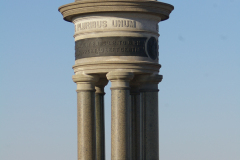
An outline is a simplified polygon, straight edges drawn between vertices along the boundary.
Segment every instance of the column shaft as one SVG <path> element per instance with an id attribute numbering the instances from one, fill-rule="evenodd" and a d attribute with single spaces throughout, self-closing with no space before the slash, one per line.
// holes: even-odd
<path id="1" fill-rule="evenodd" d="M 129 90 L 112 90 L 111 99 L 112 106 L 111 111 L 112 111 L 111 120 L 111 133 L 112 139 L 111 143 L 112 147 L 111 151 L 112 156 L 112 160 L 129 160 L 130 149 L 129 130 L 130 129 L 129 122 L 129 115 L 130 105 L 129 94 Z"/>
<path id="2" fill-rule="evenodd" d="M 158 110 L 158 84 L 162 79 L 162 75 L 154 75 L 148 76 L 144 75 L 140 78 L 143 84 L 140 91 L 141 93 L 141 97 L 142 117 L 142 124 L 143 132 L 142 139 L 143 145 L 142 143 L 143 148 L 142 157 L 143 155 L 143 160 L 159 160 L 159 131 Z"/>
<path id="3" fill-rule="evenodd" d="M 130 96 L 131 94 L 131 148 L 132 160 L 142 160 L 142 155 L 141 157 L 142 150 L 141 131 L 141 114 L 140 101 L 140 97 L 139 86 L 133 85 L 131 85 Z M 134 83 L 136 83 L 135 81 Z"/>
<path id="4" fill-rule="evenodd" d="M 95 121 L 95 82 L 99 79 L 95 76 L 81 74 L 79 75 L 74 75 L 73 77 L 73 81 L 77 83 L 77 114 L 78 134 L 77 132 L 78 138 L 78 160 L 95 160 L 96 158 L 96 131 L 95 126 L 96 128 Z"/>
<path id="5" fill-rule="evenodd" d="M 102 78 L 96 83 L 95 90 L 96 88 L 95 97 L 95 102 L 96 128 L 96 160 L 105 160 L 105 132 L 104 107 L 104 94 L 105 96 L 104 87 L 107 85 L 108 81 L 106 78 Z"/>
<path id="6" fill-rule="evenodd" d="M 97 156 L 97 160 L 105 160 L 105 133 L 104 116 L 104 94 L 100 94 L 96 93 L 95 95 L 96 117 L 96 144 Z"/>
<path id="7" fill-rule="evenodd" d="M 111 106 L 112 104 L 111 111 L 112 111 L 111 116 L 111 160 L 131 160 L 130 141 L 130 105 L 129 81 L 133 78 L 133 74 L 132 73 L 122 72 L 111 72 L 107 74 L 107 78 L 112 82 L 111 93 Z"/>
<path id="8" fill-rule="evenodd" d="M 142 109 L 143 117 L 142 115 L 143 127 L 143 159 L 146 160 L 159 160 L 159 134 L 158 115 L 158 92 L 143 92 L 141 93 L 142 105 Z"/>
<path id="9" fill-rule="evenodd" d="M 78 124 L 78 160 L 95 160 L 95 140 L 95 120 L 94 115 L 95 105 L 94 100 L 95 98 L 94 91 L 78 91 L 78 117 L 77 116 Z"/>

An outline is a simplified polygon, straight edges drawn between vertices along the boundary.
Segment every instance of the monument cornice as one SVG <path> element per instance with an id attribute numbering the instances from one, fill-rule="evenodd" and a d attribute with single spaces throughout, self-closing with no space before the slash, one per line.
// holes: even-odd
<path id="1" fill-rule="evenodd" d="M 133 33 L 144 33 L 142 32 L 152 34 L 158 36 L 159 36 L 161 35 L 157 32 L 152 31 L 148 31 L 141 29 L 143 30 L 139 29 L 136 29 L 131 31 Z M 78 36 L 83 34 L 84 33 L 85 34 L 92 33 L 91 29 L 90 31 L 87 31 L 76 33 L 72 36 L 75 38 Z M 123 31 L 128 31 L 128 29 L 108 29 L 107 32 L 113 32 L 120 31 L 125 32 Z M 94 33 L 100 33 L 104 32 L 100 30 L 98 31 L 94 31 Z"/>
<path id="2" fill-rule="evenodd" d="M 94 13 L 104 13 L 119 12 L 124 13 L 122 12 L 133 13 L 144 13 L 158 16 L 163 21 L 169 18 L 169 14 L 171 13 L 174 8 L 172 5 L 161 2 L 155 1 L 144 1 L 128 0 L 123 1 L 109 0 L 100 0 L 102 1 L 96 0 L 90 0 L 92 1 L 86 0 L 81 0 L 83 1 L 78 1 L 68 4 L 62 6 L 57 10 L 62 13 L 64 20 L 71 22 L 72 22 L 73 18 L 77 16 L 82 15 Z"/>
<path id="3" fill-rule="evenodd" d="M 161 66 L 160 64 L 151 62 L 140 62 L 142 61 L 134 62 L 126 62 L 112 61 L 110 62 L 101 62 L 83 63 L 79 63 L 74 65 L 73 68 L 75 73 L 84 71 L 84 73 L 88 74 L 107 73 L 111 71 L 117 70 L 120 68 L 124 69 L 125 72 L 132 72 L 136 74 L 151 73 L 158 73 Z"/>

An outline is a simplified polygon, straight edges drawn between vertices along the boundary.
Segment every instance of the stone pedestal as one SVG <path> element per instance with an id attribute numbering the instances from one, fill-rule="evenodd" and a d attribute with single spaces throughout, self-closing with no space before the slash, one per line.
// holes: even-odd
<path id="1" fill-rule="evenodd" d="M 174 6 L 153 0 L 125 0 L 121 1 L 113 0 L 77 0 L 75 2 L 61 6 L 58 10 L 62 13 L 64 20 L 74 23 L 75 29 L 75 63 L 73 67 L 75 74 L 72 79 L 77 83 L 78 99 L 78 144 L 79 160 L 105 160 L 104 127 L 104 87 L 109 79 L 112 83 L 112 117 L 111 122 L 112 156 L 112 160 L 159 160 L 158 141 L 158 90 L 157 85 L 160 80 L 159 71 L 161 67 L 159 63 L 158 42 L 159 33 L 158 24 L 161 21 L 167 20 Z"/>

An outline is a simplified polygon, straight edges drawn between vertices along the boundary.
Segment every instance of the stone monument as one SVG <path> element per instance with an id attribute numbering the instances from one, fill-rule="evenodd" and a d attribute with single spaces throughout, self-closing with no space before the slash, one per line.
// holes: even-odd
<path id="1" fill-rule="evenodd" d="M 63 16 L 64 20 L 71 22 L 75 25 L 75 60 L 73 80 L 77 85 L 78 149 L 78 160 L 105 160 L 104 106 L 104 88 L 110 80 L 111 82 L 111 160 L 159 160 L 158 102 L 158 84 L 162 79 L 162 75 L 159 74 L 160 67 L 158 53 L 158 23 L 169 18 L 169 15 L 174 8 L 172 5 L 152 0 L 76 0 L 75 2 L 61 6 L 59 9 Z"/>

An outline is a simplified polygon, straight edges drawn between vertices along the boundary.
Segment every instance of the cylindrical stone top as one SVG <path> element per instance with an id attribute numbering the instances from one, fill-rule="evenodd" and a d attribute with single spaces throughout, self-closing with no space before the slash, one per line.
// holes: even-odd
<path id="1" fill-rule="evenodd" d="M 59 9 L 63 16 L 64 20 L 71 22 L 75 25 L 75 32 L 74 36 L 75 40 L 75 64 L 73 68 L 76 74 L 83 72 L 91 74 L 100 73 L 105 74 L 116 69 L 125 69 L 126 72 L 145 73 L 157 73 L 160 69 L 158 47 L 158 40 L 159 34 L 158 23 L 167 19 L 174 8 L 172 5 L 156 1 L 157 0 L 120 0 L 122 1 L 114 0 L 75 0 L 75 2 L 61 6 Z"/>

